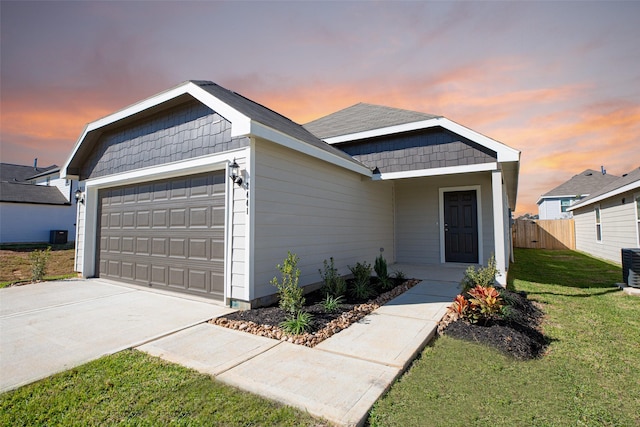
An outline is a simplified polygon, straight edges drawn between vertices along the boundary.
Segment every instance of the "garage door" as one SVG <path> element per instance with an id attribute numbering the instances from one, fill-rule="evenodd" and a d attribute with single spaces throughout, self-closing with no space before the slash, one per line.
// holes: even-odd
<path id="1" fill-rule="evenodd" d="M 99 240 L 98 261 L 100 277 L 156 288 L 194 294 L 222 300 L 224 295 L 224 235 L 225 213 L 225 175 L 224 171 L 99 190 Z"/>

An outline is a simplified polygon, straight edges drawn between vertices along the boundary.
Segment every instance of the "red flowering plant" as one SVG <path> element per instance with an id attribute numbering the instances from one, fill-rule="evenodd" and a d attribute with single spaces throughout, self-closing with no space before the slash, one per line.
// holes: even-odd
<path id="1" fill-rule="evenodd" d="M 498 291 L 493 286 L 485 286 L 477 285 L 467 292 L 468 299 L 462 295 L 458 295 L 449 309 L 456 319 L 460 318 L 468 321 L 472 323 L 486 322 L 499 316 L 504 305 L 503 301 Z"/>

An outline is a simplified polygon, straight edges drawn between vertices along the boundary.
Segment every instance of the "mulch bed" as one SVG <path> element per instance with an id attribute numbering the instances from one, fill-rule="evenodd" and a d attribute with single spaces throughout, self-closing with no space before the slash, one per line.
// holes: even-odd
<path id="1" fill-rule="evenodd" d="M 312 347 L 356 322 L 373 311 L 417 284 L 420 280 L 394 280 L 395 287 L 388 291 L 384 292 L 377 288 L 377 284 L 372 279 L 372 287 L 375 291 L 374 297 L 365 301 L 347 298 L 335 313 L 326 312 L 320 302 L 324 297 L 321 289 L 305 295 L 306 304 L 303 310 L 312 314 L 313 318 L 309 332 L 301 335 L 291 335 L 284 332 L 278 325 L 287 318 L 286 313 L 276 305 L 235 312 L 229 315 L 211 320 L 210 323 L 228 328 L 242 331 L 269 338 L 286 341 L 296 344 Z"/>
<path id="2" fill-rule="evenodd" d="M 501 295 L 510 308 L 509 315 L 501 319 L 491 320 L 483 324 L 479 323 L 473 324 L 461 319 L 453 321 L 448 313 L 439 325 L 439 333 L 452 337 L 468 341 L 480 343 L 493 347 L 505 354 L 519 360 L 527 360 L 539 358 L 544 354 L 549 343 L 548 338 L 543 335 L 540 327 L 544 314 L 535 302 L 529 300 L 525 292 L 516 292 L 501 290 Z"/>

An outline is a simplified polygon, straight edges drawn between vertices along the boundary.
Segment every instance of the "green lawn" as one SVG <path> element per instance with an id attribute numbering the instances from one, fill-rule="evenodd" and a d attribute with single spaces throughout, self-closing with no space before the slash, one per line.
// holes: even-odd
<path id="1" fill-rule="evenodd" d="M 620 267 L 569 251 L 516 250 L 516 262 L 510 272 L 510 286 L 529 292 L 530 298 L 541 303 L 545 312 L 544 332 L 552 341 L 548 354 L 539 360 L 521 362 L 512 360 L 489 348 L 444 337 L 427 347 L 409 370 L 373 408 L 369 421 L 373 426 L 640 426 L 640 298 L 624 295 L 611 284 L 621 281 Z M 207 376 L 135 351 L 125 351 L 7 393 L 0 395 L 0 425 L 131 425 L 316 426 L 325 424 L 304 413 L 225 386 Z"/>
<path id="2" fill-rule="evenodd" d="M 300 411 L 258 397 L 221 384 L 210 377 L 134 350 L 128 350 L 90 363 L 7 393 L 0 395 L 0 426 L 48 426 L 71 425 L 75 426 L 100 425 L 159 426 L 169 425 L 184 426 L 321 426 L 325 424 Z"/>
<path id="3" fill-rule="evenodd" d="M 521 362 L 512 360 L 489 348 L 444 337 L 437 340 L 425 350 L 412 367 L 375 406 L 369 420 L 373 426 L 640 426 L 640 298 L 623 295 L 613 284 L 622 280 L 620 267 L 571 251 L 516 250 L 515 257 L 509 276 L 510 285 L 529 294 L 530 298 L 541 303 L 547 316 L 543 325 L 544 332 L 552 341 L 547 355 L 539 360 Z"/>

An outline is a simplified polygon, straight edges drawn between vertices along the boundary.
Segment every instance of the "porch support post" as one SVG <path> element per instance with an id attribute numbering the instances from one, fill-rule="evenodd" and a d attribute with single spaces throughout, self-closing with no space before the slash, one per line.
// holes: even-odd
<path id="1" fill-rule="evenodd" d="M 493 215 L 494 241 L 494 255 L 499 272 L 496 276 L 496 280 L 501 286 L 506 286 L 506 262 L 505 239 L 504 209 L 506 208 L 506 202 L 503 198 L 502 170 L 492 170 L 492 193 Z"/>

